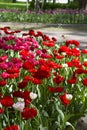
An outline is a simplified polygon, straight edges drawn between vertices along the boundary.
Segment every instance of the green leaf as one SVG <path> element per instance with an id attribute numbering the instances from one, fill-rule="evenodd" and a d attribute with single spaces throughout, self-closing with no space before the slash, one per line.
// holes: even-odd
<path id="1" fill-rule="evenodd" d="M 44 110 L 42 110 L 42 112 L 45 117 L 49 117 L 48 113 Z"/>
<path id="2" fill-rule="evenodd" d="M 66 122 L 66 126 L 69 126 L 73 129 L 71 130 L 76 130 L 73 125 L 69 122 Z"/>
<path id="3" fill-rule="evenodd" d="M 24 126 L 24 130 L 29 130 L 27 129 L 31 130 L 32 130 L 32 129 L 31 125 L 30 120 L 27 120 Z"/>
<path id="4" fill-rule="evenodd" d="M 57 103 L 55 103 L 56 110 L 57 110 L 60 115 L 62 119 L 63 121 L 64 119 L 64 114 L 60 108 L 59 108 Z"/>
<path id="5" fill-rule="evenodd" d="M 42 127 L 44 126 L 40 125 L 40 130 L 48 130 L 48 128 L 46 127 Z"/>

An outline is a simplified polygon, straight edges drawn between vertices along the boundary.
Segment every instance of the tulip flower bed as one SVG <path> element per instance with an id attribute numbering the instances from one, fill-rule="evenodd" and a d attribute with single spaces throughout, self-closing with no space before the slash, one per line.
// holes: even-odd
<path id="1" fill-rule="evenodd" d="M 30 30 L 26 34 L 19 30 L 12 31 L 9 27 L 5 27 L 0 29 L 1 33 L 0 34 L 0 130 L 65 130 L 63 129 L 75 130 L 75 128 L 77 121 L 80 117 L 85 115 L 87 111 L 87 49 L 80 50 L 79 47 L 80 43 L 75 40 L 66 40 L 65 42 L 59 43 L 55 37 L 50 38 L 46 35 L 39 31 L 35 32 L 34 30 Z M 18 37 L 18 32 L 22 36 Z"/>
<path id="2" fill-rule="evenodd" d="M 39 10 L 37 14 L 35 11 L 28 10 L 30 11 L 25 12 L 22 8 L 22 10 L 20 10 L 16 8 L 17 9 L 12 9 L 10 8 L 6 9 L 0 8 L 0 22 L 20 22 L 24 23 L 22 22 L 33 23 L 40 23 L 55 24 L 87 24 L 87 10 L 81 10 L 73 9 L 75 10 L 69 9 L 62 9 L 48 10 L 44 10 L 46 11 Z"/>

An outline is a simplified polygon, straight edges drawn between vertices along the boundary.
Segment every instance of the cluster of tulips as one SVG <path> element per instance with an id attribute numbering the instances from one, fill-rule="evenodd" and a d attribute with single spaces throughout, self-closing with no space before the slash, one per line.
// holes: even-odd
<path id="1" fill-rule="evenodd" d="M 87 48 L 81 50 L 79 49 L 80 43 L 75 40 L 66 40 L 60 43 L 59 43 L 55 37 L 50 37 L 46 35 L 39 31 L 30 30 L 27 32 L 23 32 L 20 30 L 11 30 L 10 27 L 4 27 L 0 29 L 0 130 L 52 130 L 63 130 L 67 128 L 75 130 L 76 123 L 80 117 L 85 115 L 87 111 Z"/>

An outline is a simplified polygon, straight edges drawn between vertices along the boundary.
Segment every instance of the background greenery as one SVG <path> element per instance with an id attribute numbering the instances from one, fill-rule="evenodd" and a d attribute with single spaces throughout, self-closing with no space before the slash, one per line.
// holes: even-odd
<path id="1" fill-rule="evenodd" d="M 87 22 L 87 11 L 85 10 L 86 11 L 82 10 L 79 10 L 79 7 L 78 2 L 70 2 L 67 4 L 62 4 L 58 3 L 54 4 L 49 2 L 44 4 L 43 9 L 41 8 L 41 4 L 43 3 L 39 3 L 39 9 L 37 10 L 34 9 L 34 4 L 33 2 L 29 2 L 29 6 L 27 11 L 26 7 L 27 9 L 27 5 L 26 2 L 20 2 L 12 3 L 12 0 L 6 0 L 8 1 L 2 0 L 0 2 L 0 22 L 21 22 L 38 23 L 51 23 L 56 24 L 54 23 L 68 24 L 66 23 L 71 24 L 75 23 L 74 24 L 82 23 L 86 24 Z M 5 3 L 8 2 L 10 3 Z"/>
<path id="2" fill-rule="evenodd" d="M 44 11 L 46 9 L 53 9 L 51 10 L 59 8 L 66 9 L 66 8 L 69 9 L 78 9 L 79 7 L 78 2 L 71 2 L 66 4 L 56 3 L 55 4 L 48 2 L 46 2 L 43 7 Z M 23 10 L 21 9 L 26 9 L 26 2 L 20 2 L 12 3 L 12 0 L 5 0 L 7 1 L 3 0 L 0 0 L 0 8 L 17 8 Z M 34 7 L 34 3 L 33 2 L 29 2 L 29 9 L 32 9 L 33 11 Z M 42 3 L 40 2 L 39 2 L 39 6 L 40 8 Z"/>
<path id="3" fill-rule="evenodd" d="M 15 3 L 10 3 L 12 2 L 6 3 L 7 1 L 4 3 L 5 2 L 0 2 L 0 8 L 6 9 L 10 8 L 8 9 L 14 9 L 14 8 L 22 10 L 26 10 L 26 3 L 19 2 Z"/>

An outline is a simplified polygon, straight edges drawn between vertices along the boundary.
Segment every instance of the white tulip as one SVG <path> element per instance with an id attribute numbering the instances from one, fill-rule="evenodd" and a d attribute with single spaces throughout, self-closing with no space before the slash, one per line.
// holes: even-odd
<path id="1" fill-rule="evenodd" d="M 87 58 L 84 58 L 85 63 L 87 60 Z"/>
<path id="2" fill-rule="evenodd" d="M 75 49 L 79 50 L 81 49 L 77 48 Z"/>
<path id="3" fill-rule="evenodd" d="M 30 98 L 32 99 L 36 99 L 37 98 L 37 94 L 32 92 L 30 94 Z"/>
<path id="4" fill-rule="evenodd" d="M 18 100 L 18 102 L 24 102 L 24 99 L 22 98 L 17 98 Z"/>
<path id="5" fill-rule="evenodd" d="M 66 56 L 66 52 L 64 52 L 60 53 L 64 56 Z"/>
<path id="6" fill-rule="evenodd" d="M 14 103 L 13 106 L 14 109 L 19 111 L 22 112 L 25 106 L 25 103 L 23 102 L 16 102 L 18 103 Z"/>
<path id="7" fill-rule="evenodd" d="M 63 67 L 67 68 L 68 66 L 68 64 L 64 63 L 66 64 L 62 64 L 62 68 Z"/>
<path id="8" fill-rule="evenodd" d="M 2 104 L 0 102 L 0 108 L 2 108 Z"/>
<path id="9" fill-rule="evenodd" d="M 71 100 L 72 100 L 73 97 L 72 94 L 66 94 L 66 99 Z"/>

